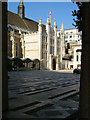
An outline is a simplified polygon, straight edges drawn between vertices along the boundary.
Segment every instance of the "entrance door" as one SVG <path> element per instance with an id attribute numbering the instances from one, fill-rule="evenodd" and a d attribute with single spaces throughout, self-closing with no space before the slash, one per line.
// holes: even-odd
<path id="1" fill-rule="evenodd" d="M 56 59 L 53 59 L 52 66 L 53 70 L 56 70 Z"/>
<path id="2" fill-rule="evenodd" d="M 73 65 L 70 65 L 70 69 L 73 69 Z"/>

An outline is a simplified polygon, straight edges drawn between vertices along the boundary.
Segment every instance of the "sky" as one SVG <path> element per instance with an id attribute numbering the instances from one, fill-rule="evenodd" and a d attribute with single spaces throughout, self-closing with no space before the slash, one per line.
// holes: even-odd
<path id="1" fill-rule="evenodd" d="M 74 23 L 72 13 L 72 11 L 76 9 L 76 10 L 78 9 L 76 4 L 71 2 L 24 2 L 25 10 L 25 17 L 26 17 L 33 20 L 37 22 L 39 22 L 40 16 L 42 20 L 43 25 L 44 23 L 44 26 L 47 21 L 47 17 L 49 17 L 49 12 L 51 8 L 51 25 L 52 27 L 54 23 L 54 19 L 55 19 L 58 27 L 57 26 L 57 30 L 61 30 L 60 29 L 63 22 L 64 28 L 65 29 L 76 28 L 71 24 Z M 8 10 L 12 12 L 17 13 L 17 8 L 19 4 L 19 2 L 8 2 Z"/>

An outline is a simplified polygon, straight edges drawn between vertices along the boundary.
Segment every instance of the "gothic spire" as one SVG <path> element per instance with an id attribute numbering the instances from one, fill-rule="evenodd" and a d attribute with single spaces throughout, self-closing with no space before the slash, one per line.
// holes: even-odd
<path id="1" fill-rule="evenodd" d="M 23 4 L 23 0 L 20 0 L 20 4 L 18 5 L 22 6 Z"/>
<path id="2" fill-rule="evenodd" d="M 62 22 L 61 30 L 64 30 L 64 27 Z"/>
<path id="3" fill-rule="evenodd" d="M 20 0 L 20 2 L 18 8 L 18 15 L 22 18 L 24 18 L 25 14 L 25 8 L 23 2 L 23 0 Z"/>

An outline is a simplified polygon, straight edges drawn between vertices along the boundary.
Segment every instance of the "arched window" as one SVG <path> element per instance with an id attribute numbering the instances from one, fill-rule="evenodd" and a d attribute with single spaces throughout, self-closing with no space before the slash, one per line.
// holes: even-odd
<path id="1" fill-rule="evenodd" d="M 10 48 L 10 57 L 12 57 L 12 41 L 10 39 L 10 46 L 9 44 Z"/>
<path id="2" fill-rule="evenodd" d="M 78 60 L 78 54 L 77 56 L 77 62 Z"/>

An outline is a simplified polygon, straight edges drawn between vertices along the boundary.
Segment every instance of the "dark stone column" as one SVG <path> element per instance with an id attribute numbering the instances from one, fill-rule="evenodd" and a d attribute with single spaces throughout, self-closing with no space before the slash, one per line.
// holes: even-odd
<path id="1" fill-rule="evenodd" d="M 80 106 L 79 111 L 79 116 L 80 120 L 87 119 L 89 120 L 90 116 L 90 1 L 89 3 L 87 2 L 85 3 L 83 3 L 83 11 L 82 9 L 83 13 L 82 11 L 83 15 L 83 24 L 82 39 L 82 58 L 81 62 L 82 61 L 81 68 L 81 72 L 80 87 L 80 101 L 79 108 Z"/>
<path id="2" fill-rule="evenodd" d="M 7 3 L 6 2 L 2 2 L 1 4 L 2 8 L 2 117 L 4 117 L 3 114 L 4 116 L 4 111 L 5 113 L 8 109 L 8 79 L 7 64 Z"/>
<path id="3" fill-rule="evenodd" d="M 2 68 L 2 3 L 0 1 L 0 14 L 1 12 L 0 17 L 0 68 Z M 2 69 L 0 69 L 0 120 L 1 120 L 2 116 Z"/>

